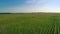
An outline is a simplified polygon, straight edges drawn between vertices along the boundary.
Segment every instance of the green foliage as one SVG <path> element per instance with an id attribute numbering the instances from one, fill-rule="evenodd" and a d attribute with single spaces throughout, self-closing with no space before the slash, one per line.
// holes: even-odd
<path id="1" fill-rule="evenodd" d="M 44 14 L 40 13 L 42 14 L 1 14 L 0 17 L 0 34 L 60 34 L 60 14 Z"/>

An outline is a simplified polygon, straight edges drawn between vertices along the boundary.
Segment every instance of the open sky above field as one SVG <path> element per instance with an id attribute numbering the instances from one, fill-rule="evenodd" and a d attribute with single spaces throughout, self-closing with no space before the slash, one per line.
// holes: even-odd
<path id="1" fill-rule="evenodd" d="M 13 13 L 20 12 L 60 12 L 60 0 L 0 0 L 0 13 L 3 12 L 9 12 Z"/>

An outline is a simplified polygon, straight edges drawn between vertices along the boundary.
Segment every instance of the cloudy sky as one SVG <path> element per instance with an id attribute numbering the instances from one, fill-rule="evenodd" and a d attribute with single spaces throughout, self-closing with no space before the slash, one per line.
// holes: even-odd
<path id="1" fill-rule="evenodd" d="M 0 0 L 0 13 L 4 12 L 2 13 L 9 12 L 14 13 L 18 13 L 25 12 L 23 13 L 28 12 L 26 13 L 31 12 L 60 12 L 60 0 Z"/>

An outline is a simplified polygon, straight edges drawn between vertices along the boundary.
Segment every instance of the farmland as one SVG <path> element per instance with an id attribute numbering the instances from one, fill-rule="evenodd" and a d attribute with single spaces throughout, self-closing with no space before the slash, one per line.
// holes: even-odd
<path id="1" fill-rule="evenodd" d="M 36 13 L 26 14 L 22 13 L 24 14 L 0 14 L 0 34 L 60 34 L 60 14 L 59 14 L 55 13 L 57 14 L 53 13 L 43 13 L 39 14 L 41 13 Z"/>

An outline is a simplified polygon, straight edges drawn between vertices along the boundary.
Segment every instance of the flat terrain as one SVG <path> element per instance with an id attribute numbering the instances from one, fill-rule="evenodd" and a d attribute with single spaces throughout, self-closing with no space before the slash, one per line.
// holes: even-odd
<path id="1" fill-rule="evenodd" d="M 44 13 L 38 14 L 40 13 L 36 14 L 38 13 L 34 14 L 0 14 L 0 34 L 60 34 L 60 14 L 56 14 L 48 13 Z"/>

